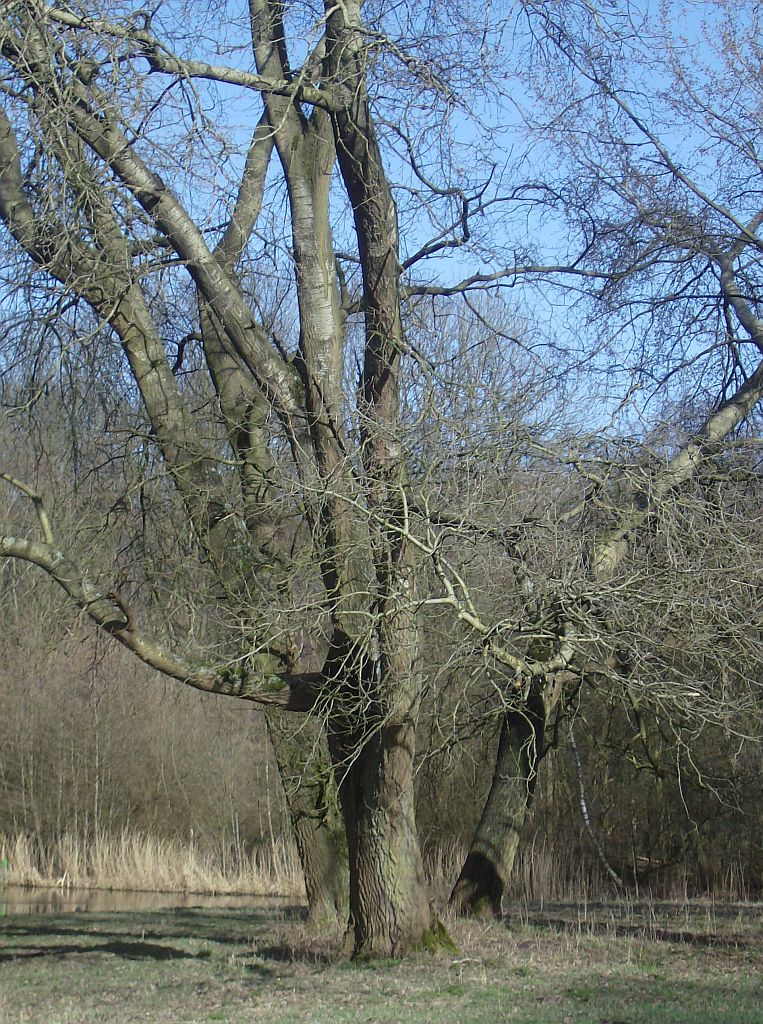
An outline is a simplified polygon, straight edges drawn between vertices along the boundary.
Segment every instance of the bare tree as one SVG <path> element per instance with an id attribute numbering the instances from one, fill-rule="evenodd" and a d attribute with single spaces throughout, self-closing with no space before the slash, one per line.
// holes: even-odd
<path id="1" fill-rule="evenodd" d="M 101 586 L 70 551 L 61 550 L 55 526 L 35 488 L 9 470 L 4 479 L 27 495 L 38 512 L 40 536 L 3 536 L 0 553 L 43 568 L 94 622 L 158 672 L 200 689 L 309 714 L 326 723 L 350 852 L 350 911 L 355 955 L 401 954 L 434 934 L 412 808 L 415 719 L 422 674 L 415 575 L 422 549 L 412 542 L 400 402 L 401 361 L 408 350 L 401 319 L 402 272 L 469 236 L 470 201 L 461 186 L 432 186 L 410 150 L 414 199 L 446 207 L 433 239 L 402 258 L 396 207 L 368 83 L 378 89 L 384 73 L 451 110 L 454 94 L 427 53 L 429 35 L 421 34 L 421 55 L 362 21 L 359 5 L 219 4 L 220 35 L 206 50 L 229 49 L 230 62 L 221 66 L 205 49 L 193 6 L 133 10 L 51 5 L 38 0 L 5 5 L 0 29 L 6 106 L 0 123 L 0 213 L 14 242 L 20 274 L 36 266 L 27 295 L 36 329 L 18 339 L 18 364 L 42 393 L 52 345 L 96 353 L 89 372 L 102 373 L 116 342 L 124 361 L 114 377 L 139 393 L 154 473 L 172 481 L 218 604 L 217 654 L 195 643 L 205 631 L 161 643 L 115 586 Z M 344 226 L 348 253 L 336 255 L 332 219 Z M 355 395 L 344 386 L 355 354 L 361 374 Z M 249 144 L 241 157 L 237 121 L 250 121 Z M 291 281 L 268 305 L 268 280 Z M 214 121 L 229 103 L 228 131 Z M 224 37 L 248 38 L 248 54 Z"/>
<path id="2" fill-rule="evenodd" d="M 713 282 L 714 342 L 705 359 L 762 348 L 753 285 L 759 216 L 698 184 L 610 80 L 612 31 L 594 7 L 572 5 L 568 19 L 543 2 L 495 12 L 467 4 L 446 12 L 394 5 L 222 2 L 212 32 L 192 6 L 88 8 L 23 0 L 5 6 L 0 27 L 5 107 L 0 119 L 0 213 L 14 244 L 11 295 L 21 313 L 5 365 L 40 403 L 48 376 L 76 349 L 88 376 L 108 380 L 133 398 L 129 438 L 140 437 L 150 470 L 203 581 L 187 632 L 132 611 L 122 587 L 95 579 L 82 554 L 60 541 L 37 485 L 10 464 L 4 476 L 37 510 L 37 530 L 0 538 L 0 555 L 31 561 L 49 574 L 89 618 L 154 669 L 189 686 L 300 713 L 306 719 L 281 746 L 283 771 L 323 742 L 315 723 L 325 724 L 349 852 L 351 939 L 355 955 L 397 955 L 442 936 L 426 892 L 414 813 L 413 777 L 416 721 L 426 669 L 421 625 L 441 615 L 503 722 L 495 782 L 453 900 L 462 908 L 487 900 L 497 913 L 545 743 L 585 681 L 598 678 L 645 701 L 649 680 L 628 668 L 610 605 L 628 582 L 634 540 L 747 420 L 760 397 L 763 370 L 754 360 L 733 357 L 721 397 L 693 396 L 692 415 L 662 438 L 653 423 L 639 425 L 639 448 L 623 442 L 611 397 L 604 404 L 614 428 L 573 428 L 584 371 L 588 387 L 602 368 L 617 378 L 617 399 L 630 413 L 632 390 L 654 372 L 662 384 L 695 359 L 673 332 Z M 495 141 L 503 111 L 501 71 L 515 13 L 526 14 L 549 72 L 541 91 L 553 107 L 555 74 L 573 90 L 571 112 L 533 127 L 536 141 L 523 164 L 509 166 Z M 555 294 L 575 321 L 575 345 L 558 312 L 544 338 L 535 326 L 500 323 L 474 293 L 512 288 L 523 278 L 537 284 L 536 301 Z M 302 849 L 308 879 L 337 906 L 321 770 L 317 790 L 306 789 Z M 487 337 L 501 337 L 512 354 L 509 377 L 535 379 L 533 404 L 518 411 L 527 388 L 500 390 L 479 377 L 489 364 L 453 356 L 485 348 Z M 622 373 L 623 336 L 600 326 L 640 324 L 638 309 L 668 312 L 658 344 Z M 713 715 L 718 701 L 709 680 L 699 705 L 685 679 L 656 692 L 655 701 L 698 722 Z M 426 332 L 452 296 L 464 302 L 438 351 L 426 351 Z M 545 248 L 527 235 L 550 221 Z M 528 162 L 545 139 L 543 174 Z M 676 302 L 670 284 L 676 270 L 687 276 Z M 468 401 L 458 375 L 478 375 Z M 633 132 L 650 151 L 639 166 Z M 572 305 L 570 286 L 595 301 Z M 507 496 L 508 470 L 522 481 Z M 472 166 L 458 132 L 468 132 Z"/>
<path id="3" fill-rule="evenodd" d="M 759 618 L 759 597 L 748 576 L 729 565 L 725 583 L 729 599 L 712 606 L 706 600 L 708 584 L 684 513 L 688 493 L 709 478 L 734 498 L 738 470 L 734 452 L 755 429 L 753 415 L 763 393 L 763 325 L 760 318 L 760 88 L 759 11 L 751 6 L 701 5 L 706 20 L 692 27 L 693 38 L 680 39 L 676 10 L 669 4 L 653 22 L 637 8 L 523 3 L 533 59 L 534 102 L 527 120 L 549 159 L 543 204 L 565 217 L 565 235 L 579 255 L 574 274 L 595 282 L 572 307 L 578 329 L 584 324 L 597 332 L 596 356 L 610 379 L 623 381 L 622 399 L 610 407 L 611 427 L 620 415 L 637 438 L 615 440 L 603 418 L 598 437 L 546 448 L 549 459 L 579 475 L 580 491 L 553 512 L 558 528 L 574 530 L 577 540 L 560 554 L 568 566 L 560 587 L 541 577 L 520 543 L 514 551 L 518 584 L 527 598 L 526 613 L 546 662 L 516 665 L 517 696 L 509 700 L 492 787 L 469 854 L 451 900 L 468 911 L 486 904 L 498 914 L 535 784 L 540 757 L 559 736 L 560 719 L 579 706 L 581 687 L 611 686 L 625 700 L 648 759 L 647 717 L 667 721 L 680 751 L 690 748 L 689 736 L 711 723 L 745 734 L 759 701 L 755 638 L 743 623 Z M 678 521 L 682 544 L 648 568 L 639 556 L 651 533 Z M 675 600 L 693 573 L 696 586 L 688 600 L 697 619 L 684 633 Z M 709 656 L 693 660 L 694 675 L 668 654 L 684 644 Z M 721 666 L 715 657 L 719 637 L 734 638 L 736 654 Z M 741 551 L 746 523 L 735 523 Z M 651 617 L 660 605 L 673 612 Z M 654 599 L 656 575 L 663 597 Z"/>

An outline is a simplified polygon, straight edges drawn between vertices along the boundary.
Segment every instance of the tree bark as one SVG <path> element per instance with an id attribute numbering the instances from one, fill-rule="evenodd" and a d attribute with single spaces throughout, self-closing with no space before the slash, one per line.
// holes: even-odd
<path id="1" fill-rule="evenodd" d="M 265 713 L 268 732 L 274 751 L 289 810 L 292 827 L 304 875 L 310 926 L 316 930 L 330 929 L 346 922 L 349 904 L 347 850 L 343 825 L 339 813 L 337 791 L 322 724 L 309 719 L 299 721 L 297 730 L 292 718 L 269 708 Z"/>
<path id="2" fill-rule="evenodd" d="M 542 695 L 536 691 L 531 693 L 524 705 L 507 713 L 503 719 L 493 779 L 486 803 L 466 860 L 450 897 L 450 903 L 457 913 L 465 915 L 489 912 L 500 919 L 505 888 L 513 867 L 522 829 L 533 797 L 537 775 L 537 765 L 542 743 L 546 717 Z"/>
<path id="3" fill-rule="evenodd" d="M 383 727 L 357 751 L 340 736 L 332 736 L 332 749 L 338 761 L 348 761 L 339 789 L 348 843 L 350 870 L 350 918 L 346 944 L 356 959 L 403 956 L 414 950 L 436 944 L 440 936 L 428 899 L 414 816 L 413 779 L 413 726 L 410 721 Z"/>
<path id="4" fill-rule="evenodd" d="M 419 632 L 415 608 L 416 568 L 406 532 L 406 511 L 403 495 L 406 474 L 400 434 L 400 359 L 405 347 L 400 309 L 400 266 L 397 209 L 384 167 L 366 87 L 367 42 L 358 0 L 339 5 L 326 4 L 326 68 L 329 79 L 340 84 L 344 100 L 331 112 L 339 170 L 352 207 L 362 275 L 365 347 L 358 401 L 374 569 L 368 588 L 373 597 L 374 637 L 370 644 L 361 634 L 352 645 L 359 685 L 355 693 L 348 693 L 340 716 L 330 724 L 332 753 L 340 780 L 340 793 L 350 860 L 350 930 L 355 958 L 404 955 L 413 949 L 442 943 L 444 936 L 429 904 L 415 822 L 413 777 L 416 710 L 421 689 Z"/>

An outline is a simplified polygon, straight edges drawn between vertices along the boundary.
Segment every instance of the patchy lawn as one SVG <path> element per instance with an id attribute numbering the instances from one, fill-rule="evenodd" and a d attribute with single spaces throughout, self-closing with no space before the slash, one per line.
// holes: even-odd
<path id="1" fill-rule="evenodd" d="M 637 903 L 569 904 L 516 908 L 502 924 L 464 921 L 448 922 L 460 953 L 359 965 L 334 960 L 336 941 L 312 938 L 304 931 L 301 908 L 234 910 L 185 909 L 142 912 L 9 916 L 0 920 L 0 1024 L 114 1024 L 266 1021 L 270 1024 L 412 1024 L 416 1022 L 471 1024 L 573 1024 L 760 1024 L 763 1019 L 763 904 Z"/>

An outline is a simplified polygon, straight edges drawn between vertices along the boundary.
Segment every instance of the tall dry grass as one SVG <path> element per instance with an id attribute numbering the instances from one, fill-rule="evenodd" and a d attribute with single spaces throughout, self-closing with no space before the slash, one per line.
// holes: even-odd
<path id="1" fill-rule="evenodd" d="M 546 841 L 536 837 L 531 843 L 520 847 L 515 860 L 513 872 L 506 889 L 507 900 L 529 902 L 592 899 L 612 892 L 590 869 L 590 865 L 571 859 Z M 467 850 L 464 844 L 454 840 L 441 842 L 427 853 L 425 860 L 425 871 L 432 887 L 439 896 L 446 897 L 454 885 L 466 857 Z"/>
<path id="2" fill-rule="evenodd" d="M 298 856 L 291 845 L 279 839 L 269 846 L 247 850 L 230 846 L 215 847 L 179 838 L 159 838 L 139 832 L 125 830 L 115 835 L 103 833 L 88 841 L 71 834 L 63 834 L 52 843 L 43 844 L 26 834 L 11 836 L 0 834 L 0 860 L 7 858 L 7 883 L 25 886 L 92 888 L 132 891 L 152 891 L 227 894 L 281 895 L 298 898 L 305 892 Z"/>
<path id="3" fill-rule="evenodd" d="M 623 896 L 682 900 L 702 896 L 733 901 L 745 901 L 760 895 L 750 884 L 748 874 L 741 863 L 730 862 L 703 883 L 685 867 L 678 866 L 649 881 L 639 882 L 638 877 L 629 877 L 624 891 L 617 891 L 597 860 L 571 856 L 569 850 L 537 834 L 530 841 L 521 845 L 516 857 L 512 874 L 506 887 L 505 897 L 508 902 L 525 903 L 579 901 L 601 901 Z M 425 855 L 425 871 L 432 887 L 439 898 L 447 898 L 461 870 L 467 851 L 463 843 L 452 841 L 442 841 Z"/>
<path id="4" fill-rule="evenodd" d="M 48 844 L 24 833 L 13 836 L 0 833 L 0 883 L 29 886 L 188 893 L 243 894 L 304 898 L 304 882 L 295 846 L 282 839 L 248 850 L 237 844 L 211 845 L 179 838 L 158 838 L 141 832 L 125 830 L 115 835 L 103 833 L 88 841 L 69 833 Z M 596 863 L 571 856 L 539 835 L 519 849 L 505 895 L 508 901 L 523 903 L 604 900 L 626 894 L 614 892 L 612 884 Z M 628 896 L 684 899 L 701 894 L 727 900 L 747 900 L 752 894 L 743 868 L 729 863 L 723 877 L 714 878 L 703 894 L 686 872 L 678 871 L 655 886 L 628 885 Z M 467 854 L 464 845 L 454 840 L 441 842 L 425 855 L 425 871 L 436 896 L 447 899 Z"/>

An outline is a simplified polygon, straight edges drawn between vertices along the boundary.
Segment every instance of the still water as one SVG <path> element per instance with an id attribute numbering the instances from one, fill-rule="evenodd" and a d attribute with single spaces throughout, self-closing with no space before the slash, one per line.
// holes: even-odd
<path id="1" fill-rule="evenodd" d="M 224 895 L 219 896 L 176 892 L 165 893 L 113 891 L 89 889 L 77 889 L 41 888 L 0 885 L 0 917 L 12 914 L 56 914 L 68 912 L 104 912 L 153 910 L 197 907 L 217 909 L 243 908 L 247 907 L 272 908 L 293 904 L 294 901 L 271 897 Z"/>

